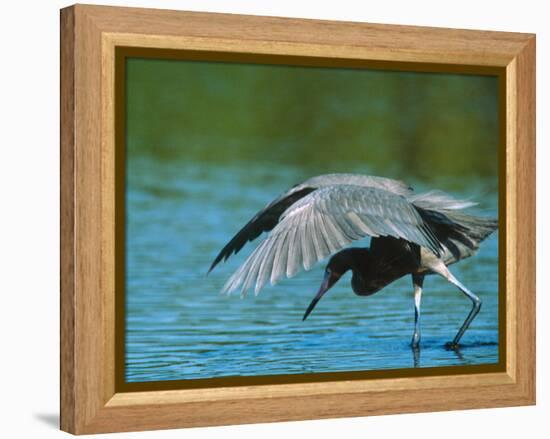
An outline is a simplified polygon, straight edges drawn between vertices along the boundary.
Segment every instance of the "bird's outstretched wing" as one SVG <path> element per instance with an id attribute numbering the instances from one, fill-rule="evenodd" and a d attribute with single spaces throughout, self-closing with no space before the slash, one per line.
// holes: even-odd
<path id="1" fill-rule="evenodd" d="M 231 255 L 239 252 L 246 243 L 254 240 L 264 232 L 270 231 L 277 225 L 283 212 L 299 200 L 319 188 L 344 184 L 365 187 L 375 187 L 393 193 L 401 195 L 412 195 L 412 189 L 404 182 L 383 177 L 354 174 L 338 173 L 340 174 L 327 174 L 313 177 L 300 184 L 296 185 L 292 188 L 275 199 L 256 214 L 222 249 L 212 263 L 208 272 L 212 271 L 219 262 L 227 260 Z"/>
<path id="2" fill-rule="evenodd" d="M 282 195 L 270 203 L 253 217 L 223 248 L 212 263 L 208 272 L 212 271 L 217 264 L 222 260 L 226 260 L 233 254 L 237 254 L 246 243 L 255 239 L 262 233 L 273 229 L 277 224 L 283 212 L 298 200 L 315 190 L 315 188 L 305 186 L 292 190 Z"/>
<path id="3" fill-rule="evenodd" d="M 243 296 L 252 286 L 257 294 L 268 280 L 273 284 L 284 276 L 293 277 L 302 268 L 307 271 L 317 262 L 349 245 L 352 241 L 367 237 L 390 236 L 403 239 L 430 249 L 438 255 L 441 245 L 430 229 L 424 222 L 414 205 L 403 196 L 378 188 L 353 185 L 337 185 L 319 188 L 294 203 L 283 212 L 276 226 L 225 284 L 223 291 L 229 293 L 240 289 Z"/>

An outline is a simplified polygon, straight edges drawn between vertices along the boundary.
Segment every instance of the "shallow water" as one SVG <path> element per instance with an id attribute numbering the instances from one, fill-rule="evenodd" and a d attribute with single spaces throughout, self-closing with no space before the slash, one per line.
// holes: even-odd
<path id="1" fill-rule="evenodd" d="M 218 294 L 225 281 L 253 249 L 259 240 L 250 244 L 206 277 L 208 267 L 221 248 L 257 211 L 287 188 L 311 176 L 299 168 L 266 165 L 224 166 L 176 161 L 156 161 L 137 158 L 128 162 L 127 227 L 126 380 L 130 382 L 206 378 L 226 376 L 246 376 L 498 363 L 498 237 L 496 232 L 484 242 L 476 256 L 451 267 L 455 275 L 483 300 L 483 308 L 463 338 L 463 346 L 459 353 L 445 349 L 444 344 L 452 339 L 469 311 L 471 304 L 456 288 L 436 276 L 430 276 L 425 280 L 421 318 L 422 340 L 420 357 L 415 359 L 409 346 L 414 320 L 411 277 L 402 278 L 373 296 L 357 297 L 351 290 L 349 273 L 324 297 L 307 320 L 302 323 L 302 315 L 321 282 L 324 262 L 311 270 L 267 287 L 256 297 L 252 294 L 241 300 L 238 295 L 222 296 Z M 441 180 L 429 185 L 479 202 L 485 215 L 497 215 L 497 197 L 491 184 L 470 179 L 457 185 Z M 432 189 L 409 180 L 419 190 Z M 367 239 L 356 245 L 369 245 Z"/>

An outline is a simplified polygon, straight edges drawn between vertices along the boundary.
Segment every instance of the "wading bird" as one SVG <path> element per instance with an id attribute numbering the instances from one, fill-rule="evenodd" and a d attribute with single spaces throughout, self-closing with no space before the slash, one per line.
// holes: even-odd
<path id="1" fill-rule="evenodd" d="M 258 293 L 268 280 L 274 285 L 281 277 L 293 277 L 301 268 L 308 270 L 316 263 L 330 256 L 320 288 L 302 317 L 304 321 L 322 297 L 349 269 L 352 273 L 351 286 L 356 295 L 363 296 L 372 295 L 399 278 L 411 274 L 414 291 L 414 330 L 411 345 L 418 348 L 420 340 L 419 316 L 422 290 L 425 274 L 438 274 L 454 285 L 472 301 L 472 308 L 452 342 L 447 346 L 456 347 L 467 328 L 480 310 L 481 300 L 460 282 L 448 269 L 449 265 L 475 254 L 481 242 L 497 228 L 497 220 L 465 214 L 462 210 L 475 204 L 468 201 L 457 200 L 439 190 L 417 195 L 406 183 L 386 178 L 351 174 L 330 174 L 314 177 L 288 190 L 256 214 L 229 242 L 220 252 L 212 263 L 209 272 L 221 261 L 238 252 L 246 243 L 255 239 L 264 232 L 270 232 L 235 273 L 229 279 L 221 292 L 230 293 L 240 289 L 242 296 L 251 287 Z M 346 248 L 351 242 L 371 236 L 370 248 Z"/>

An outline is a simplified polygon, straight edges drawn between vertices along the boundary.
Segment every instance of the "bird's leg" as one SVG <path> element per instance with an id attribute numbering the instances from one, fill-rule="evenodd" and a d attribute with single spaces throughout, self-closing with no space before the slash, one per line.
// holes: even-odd
<path id="1" fill-rule="evenodd" d="M 447 346 L 451 348 L 455 348 L 457 347 L 462 336 L 480 310 L 482 302 L 481 299 L 468 289 L 460 282 L 459 282 L 442 262 L 435 271 L 447 279 L 451 283 L 459 288 L 472 302 L 472 308 L 468 315 L 452 342 L 448 343 Z"/>
<path id="2" fill-rule="evenodd" d="M 422 290 L 424 278 L 424 274 L 413 274 L 412 277 L 414 289 L 414 304 L 415 310 L 414 331 L 411 343 L 411 346 L 418 349 L 420 341 L 420 309 Z"/>
<path id="3" fill-rule="evenodd" d="M 482 303 L 481 299 L 469 290 L 457 280 L 453 276 L 453 278 L 450 282 L 457 286 L 472 302 L 472 308 L 469 313 L 462 326 L 456 335 L 453 341 L 450 345 L 452 347 L 457 347 L 462 336 L 473 320 L 476 317 L 480 310 Z"/>

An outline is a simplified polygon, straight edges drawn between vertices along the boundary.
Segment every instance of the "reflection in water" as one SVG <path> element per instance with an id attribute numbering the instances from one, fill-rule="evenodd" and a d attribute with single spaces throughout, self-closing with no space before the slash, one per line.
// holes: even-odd
<path id="1" fill-rule="evenodd" d="M 420 346 L 411 346 L 411 350 L 413 355 L 413 366 L 416 368 L 420 367 L 420 354 L 421 350 Z"/>
<path id="2" fill-rule="evenodd" d="M 450 349 L 456 354 L 457 359 L 461 361 L 459 362 L 464 362 L 464 357 L 461 351 L 461 350 L 460 346 L 454 346 Z"/>
<path id="3" fill-rule="evenodd" d="M 322 279 L 323 263 L 273 287 L 267 287 L 256 297 L 220 296 L 218 292 L 225 281 L 255 247 L 256 243 L 250 244 L 206 277 L 207 268 L 219 250 L 243 223 L 279 193 L 309 176 L 300 168 L 257 166 L 245 168 L 204 164 L 142 160 L 129 161 L 127 208 L 127 293 L 126 374 L 128 381 L 170 380 L 238 375 L 262 375 L 404 368 L 411 367 L 410 336 L 414 322 L 412 286 L 409 277 L 398 280 L 373 296 L 360 298 L 351 291 L 349 275 L 344 277 L 318 306 L 314 315 L 302 323 L 302 315 Z M 426 277 L 422 309 L 422 354 L 413 351 L 413 366 L 418 367 L 493 363 L 498 361 L 498 281 L 497 256 L 498 237 L 496 232 L 483 243 L 478 254 L 453 266 L 455 275 L 483 300 L 483 308 L 464 337 L 462 354 L 444 349 L 444 344 L 452 339 L 470 309 L 470 303 L 456 288 L 435 276 Z M 470 179 L 462 190 L 453 190 L 453 195 L 470 197 L 480 202 L 484 215 L 496 215 L 496 197 L 483 180 Z M 409 181 L 420 191 L 428 189 L 415 181 Z M 441 182 L 437 187 L 446 189 L 446 182 Z M 366 247 L 368 239 L 356 244 Z"/>
<path id="4" fill-rule="evenodd" d="M 453 345 L 452 347 L 450 343 L 447 343 L 442 347 L 456 356 L 456 365 L 467 364 L 474 364 L 477 362 L 475 360 L 471 361 L 468 361 L 463 354 L 461 345 Z M 422 345 L 415 347 L 411 345 L 411 349 L 413 360 L 413 367 L 417 368 L 422 367 L 430 367 L 428 366 L 423 366 L 420 361 L 421 357 Z M 498 347 L 498 343 L 491 343 L 489 344 Z M 430 366 L 435 366 L 434 364 Z"/>
<path id="5" fill-rule="evenodd" d="M 442 346 L 446 351 L 451 352 L 456 356 L 456 365 L 477 364 L 477 362 L 474 358 L 468 359 L 468 355 L 464 356 L 464 352 L 468 353 L 472 352 L 471 348 L 486 346 L 490 346 L 498 349 L 498 342 L 478 342 L 480 343 L 462 344 L 457 346 L 450 343 L 446 343 Z M 413 361 L 413 367 L 417 368 L 424 367 L 435 366 L 434 364 L 430 365 L 421 365 L 421 358 L 422 344 L 419 346 L 411 346 L 412 357 Z"/>

